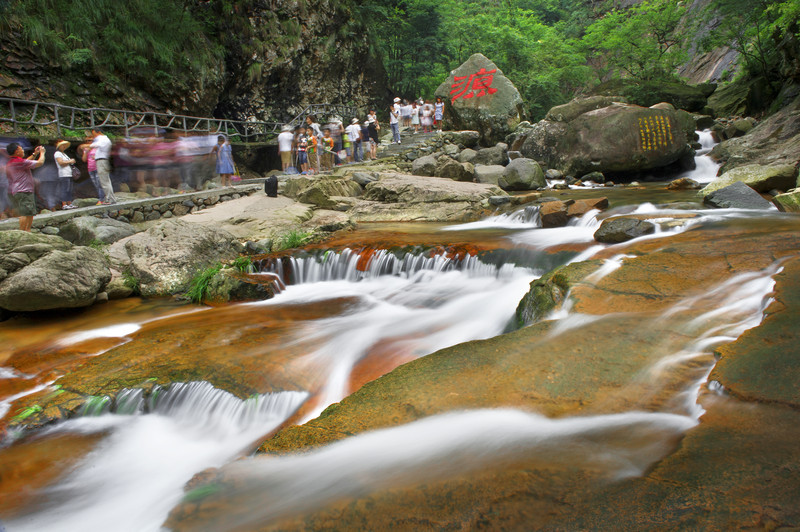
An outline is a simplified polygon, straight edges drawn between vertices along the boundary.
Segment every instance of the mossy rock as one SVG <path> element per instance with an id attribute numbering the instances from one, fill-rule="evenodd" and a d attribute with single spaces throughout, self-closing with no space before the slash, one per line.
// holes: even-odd
<path id="1" fill-rule="evenodd" d="M 595 87 L 591 92 L 596 95 L 618 95 L 624 97 L 630 103 L 645 107 L 649 107 L 664 102 L 672 104 L 675 108 L 695 112 L 702 112 L 706 106 L 709 98 L 715 91 L 717 85 L 709 83 L 697 85 L 691 85 L 678 81 L 653 81 L 611 80 Z"/>
<path id="2" fill-rule="evenodd" d="M 531 282 L 529 291 L 521 300 L 516 311 L 518 326 L 525 326 L 540 320 L 563 304 L 567 294 L 571 288 L 602 265 L 602 261 L 594 260 L 566 265 L 555 269 L 538 279 Z"/>
<path id="3" fill-rule="evenodd" d="M 264 281 L 250 277 L 231 268 L 225 268 L 216 273 L 209 282 L 203 302 L 210 304 L 215 304 L 239 301 L 249 301 L 269 299 L 274 296 L 274 289 L 271 280 Z"/>

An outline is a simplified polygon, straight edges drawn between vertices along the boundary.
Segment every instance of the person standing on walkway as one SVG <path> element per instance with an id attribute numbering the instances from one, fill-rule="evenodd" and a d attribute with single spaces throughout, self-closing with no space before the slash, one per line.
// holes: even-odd
<path id="1" fill-rule="evenodd" d="M 234 168 L 232 156 L 232 149 L 229 141 L 223 135 L 219 135 L 217 139 L 218 143 L 211 151 L 216 154 L 216 171 L 220 176 L 222 187 L 226 187 L 231 186 L 231 177 L 235 171 Z"/>
<path id="2" fill-rule="evenodd" d="M 376 115 L 376 111 L 374 109 L 370 109 L 367 117 L 367 121 L 369 136 L 369 145 L 371 157 L 373 159 L 377 159 L 377 146 L 379 143 L 379 135 L 380 125 Z"/>
<path id="3" fill-rule="evenodd" d="M 436 101 L 434 105 L 434 125 L 440 132 L 443 127 L 444 103 L 441 97 L 436 97 Z"/>
<path id="4" fill-rule="evenodd" d="M 29 158 L 24 158 L 24 150 L 19 144 L 11 142 L 7 147 L 7 152 L 11 157 L 6 165 L 6 173 L 9 186 L 9 193 L 12 203 L 18 214 L 20 230 L 30 232 L 32 226 L 33 218 L 37 212 L 34 194 L 35 184 L 31 170 L 43 166 L 45 159 L 45 151 L 43 146 L 37 146 Z"/>
<path id="5" fill-rule="evenodd" d="M 76 161 L 68 156 L 64 151 L 70 146 L 70 142 L 65 140 L 60 140 L 56 146 L 57 150 L 54 155 L 54 160 L 58 169 L 59 199 L 62 209 L 73 209 L 75 205 L 72 205 L 73 197 L 72 189 L 73 179 L 72 165 L 74 165 Z"/>
<path id="6" fill-rule="evenodd" d="M 290 166 L 292 166 L 292 150 L 294 138 L 291 126 L 283 126 L 282 131 L 278 136 L 278 150 L 281 158 L 282 170 L 285 173 Z"/>
<path id="7" fill-rule="evenodd" d="M 392 142 L 397 144 L 401 144 L 400 129 L 399 131 L 400 123 L 399 125 L 400 115 L 400 104 L 399 106 L 400 98 L 395 97 L 394 100 L 394 104 L 390 107 L 389 111 L 390 115 L 389 121 L 393 136 Z"/>
<path id="8" fill-rule="evenodd" d="M 346 128 L 346 130 L 350 144 L 350 148 L 348 151 L 348 162 L 360 162 L 359 152 L 361 141 L 361 130 L 358 118 L 353 118 L 350 125 Z"/>
<path id="9" fill-rule="evenodd" d="M 113 204 L 117 203 L 113 190 L 110 173 L 111 169 L 110 162 L 112 144 L 110 140 L 99 127 L 94 127 L 92 131 L 93 140 L 90 147 L 96 150 L 94 156 L 97 167 L 97 179 L 104 193 L 103 204 Z"/>

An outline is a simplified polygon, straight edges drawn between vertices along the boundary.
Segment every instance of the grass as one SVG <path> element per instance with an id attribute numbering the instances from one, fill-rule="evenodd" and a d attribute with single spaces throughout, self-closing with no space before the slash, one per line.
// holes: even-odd
<path id="1" fill-rule="evenodd" d="M 293 248 L 300 247 L 309 242 L 312 236 L 310 232 L 306 232 L 298 230 L 292 230 L 281 238 L 277 246 L 277 251 L 280 251 Z"/>
<path id="2" fill-rule="evenodd" d="M 210 281 L 223 267 L 221 263 L 217 263 L 198 272 L 189 283 L 189 287 L 186 293 L 186 296 L 195 303 L 201 303 L 204 299 L 206 295 Z"/>
<path id="3" fill-rule="evenodd" d="M 232 261 L 231 266 L 238 271 L 242 273 L 250 273 L 252 270 L 252 258 L 244 256 L 240 256 Z"/>
<path id="4" fill-rule="evenodd" d="M 139 281 L 131 272 L 126 270 L 122 272 L 123 284 L 130 289 L 136 294 L 140 294 L 140 285 Z"/>

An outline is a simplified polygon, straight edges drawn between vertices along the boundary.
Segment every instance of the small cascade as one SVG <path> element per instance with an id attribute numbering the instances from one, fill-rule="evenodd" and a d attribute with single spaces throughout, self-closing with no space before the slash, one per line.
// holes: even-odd
<path id="1" fill-rule="evenodd" d="M 714 180 L 721 165 L 715 161 L 708 155 L 716 143 L 713 138 L 710 130 L 697 131 L 702 149 L 696 151 L 695 160 L 695 168 L 678 176 L 680 178 L 688 178 L 702 184 L 707 184 Z"/>
<path id="2" fill-rule="evenodd" d="M 443 230 L 448 231 L 458 231 L 488 229 L 524 229 L 541 228 L 542 224 L 540 214 L 540 207 L 537 205 L 530 205 L 512 212 L 489 217 L 479 221 L 445 227 Z"/>
<path id="3" fill-rule="evenodd" d="M 367 249 L 359 251 L 345 249 L 340 252 L 328 251 L 323 253 L 305 257 L 284 257 L 261 261 L 258 267 L 261 273 L 273 274 L 278 277 L 287 285 L 306 284 L 333 281 L 343 281 L 354 282 L 386 276 L 393 276 L 413 280 L 426 273 L 438 274 L 455 271 L 463 272 L 470 277 L 487 277 L 508 278 L 514 267 L 510 265 L 496 265 L 484 263 L 476 256 L 470 254 L 462 255 L 451 255 L 447 253 L 438 253 L 431 256 L 412 253 L 397 254 L 385 249 Z"/>
<path id="4" fill-rule="evenodd" d="M 198 471 L 220 466 L 236 458 L 256 440 L 277 428 L 297 410 L 307 398 L 307 393 L 291 391 L 261 395 L 245 400 L 241 400 L 204 382 L 171 385 L 168 389 L 154 388 L 146 399 L 139 389 L 120 393 L 115 406 L 117 413 L 141 414 L 150 409 L 149 415 L 106 415 L 74 418 L 49 429 L 48 433 L 73 432 L 86 434 L 109 433 L 72 473 L 41 495 L 42 505 L 34 514 L 21 516 L 5 523 L 11 531 L 103 530 L 128 531 L 159 530 L 168 513 L 183 497 L 183 487 Z"/>

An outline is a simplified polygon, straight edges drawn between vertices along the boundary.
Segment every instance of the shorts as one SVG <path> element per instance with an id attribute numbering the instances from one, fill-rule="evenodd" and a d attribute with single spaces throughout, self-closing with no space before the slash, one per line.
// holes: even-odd
<path id="1" fill-rule="evenodd" d="M 14 194 L 10 196 L 13 205 L 20 216 L 33 216 L 37 213 L 36 202 L 35 204 L 34 194 L 30 192 L 19 192 L 21 193 Z"/>
<path id="2" fill-rule="evenodd" d="M 280 154 L 281 161 L 283 165 L 287 165 L 287 166 L 291 164 L 291 151 L 281 151 Z"/>
<path id="3" fill-rule="evenodd" d="M 297 163 L 298 165 L 307 164 L 308 160 L 306 151 L 299 151 L 297 154 L 298 159 Z"/>

